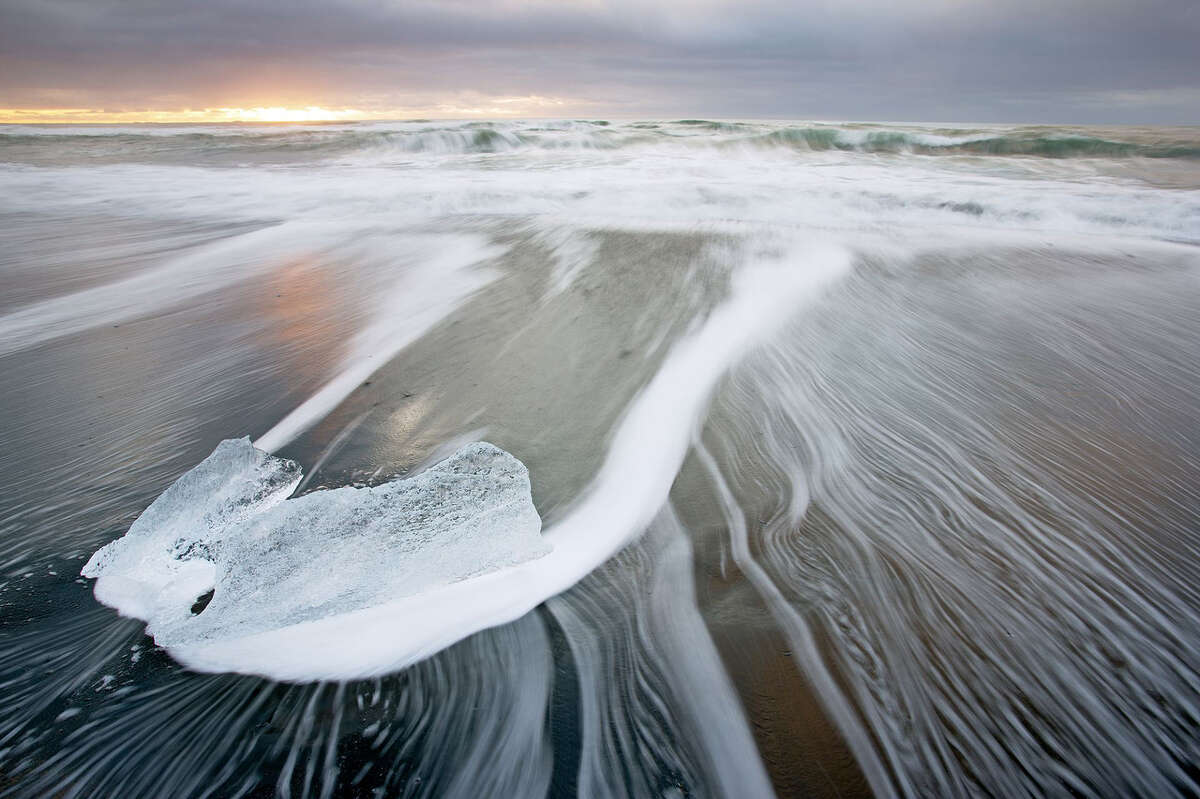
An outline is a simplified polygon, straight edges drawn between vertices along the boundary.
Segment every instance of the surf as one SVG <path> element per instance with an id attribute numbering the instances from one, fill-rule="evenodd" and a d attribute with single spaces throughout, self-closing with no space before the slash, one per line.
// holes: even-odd
<path id="1" fill-rule="evenodd" d="M 299 467 L 249 446 L 227 441 L 204 463 L 186 475 L 138 520 L 125 538 L 100 551 L 84 566 L 83 575 L 97 578 L 96 597 L 122 613 L 148 621 L 148 630 L 177 660 L 199 671 L 233 671 L 292 681 L 357 679 L 391 672 L 423 659 L 477 631 L 512 621 L 577 582 L 640 534 L 661 510 L 717 381 L 746 351 L 773 332 L 850 270 L 852 256 L 845 248 L 827 245 L 792 249 L 779 256 L 743 266 L 734 275 L 730 296 L 692 333 L 675 346 L 656 375 L 633 402 L 615 433 L 602 467 L 574 510 L 543 534 L 547 552 L 513 545 L 511 524 L 487 505 L 467 506 L 469 531 L 482 530 L 471 546 L 494 554 L 459 571 L 463 553 L 445 549 L 442 533 L 422 534 L 385 573 L 376 572 L 370 537 L 345 554 L 351 561 L 370 564 L 370 568 L 331 569 L 320 541 L 340 540 L 360 511 L 359 504 L 385 488 L 341 489 L 282 500 L 300 482 Z M 404 542 L 415 535 L 405 511 L 392 522 L 371 529 L 374 540 Z M 366 584 L 394 585 L 380 597 L 399 596 L 354 609 L 332 599 L 361 592 Z M 423 486 L 459 472 L 455 464 L 471 446 L 414 479 Z M 319 514 L 329 529 L 314 542 L 312 525 L 296 526 L 302 507 Z M 221 566 L 193 552 L 235 547 L 241 538 L 250 541 Z M 293 549 L 306 553 L 290 566 L 268 567 L 266 554 Z M 215 594 L 200 614 L 190 615 L 184 609 L 208 590 Z M 453 571 L 431 582 L 424 576 L 449 566 Z M 221 623 L 222 612 L 241 617 L 240 624 Z M 289 574 L 288 583 L 271 581 L 270 571 Z M 306 582 L 326 585 L 314 594 Z M 388 484 L 405 493 L 405 481 Z M 450 482 L 440 490 L 458 493 Z"/>

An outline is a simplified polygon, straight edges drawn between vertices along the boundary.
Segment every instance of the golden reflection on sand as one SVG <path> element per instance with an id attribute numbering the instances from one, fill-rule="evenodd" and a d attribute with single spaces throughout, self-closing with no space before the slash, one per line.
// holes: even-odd
<path id="1" fill-rule="evenodd" d="M 290 260 L 267 273 L 257 295 L 258 310 L 268 323 L 265 328 L 269 344 L 287 353 L 289 372 L 300 378 L 300 382 L 318 382 L 328 378 L 332 361 L 340 360 L 345 356 L 353 333 L 354 302 L 334 272 L 315 255 Z"/>

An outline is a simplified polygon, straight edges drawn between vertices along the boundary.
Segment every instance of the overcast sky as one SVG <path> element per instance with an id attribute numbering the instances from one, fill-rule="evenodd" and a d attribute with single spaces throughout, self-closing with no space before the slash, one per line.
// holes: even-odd
<path id="1" fill-rule="evenodd" d="M 1200 0 L 741 0 L 646 0 L 579 0 L 559 3 L 540 0 L 241 0 L 0 0 L 0 108 L 96 108 L 123 110 L 309 105 L 422 115 L 513 113 L 537 116 L 752 117 L 931 121 L 1200 123 Z"/>

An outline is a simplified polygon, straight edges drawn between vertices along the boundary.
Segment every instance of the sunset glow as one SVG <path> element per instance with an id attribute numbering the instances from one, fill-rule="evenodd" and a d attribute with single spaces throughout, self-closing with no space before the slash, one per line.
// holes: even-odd
<path id="1" fill-rule="evenodd" d="M 206 123 L 309 123 L 383 119 L 508 117 L 541 116 L 581 110 L 588 104 L 562 98 L 536 95 L 520 96 L 486 96 L 471 94 L 450 101 L 371 109 L 329 108 L 313 105 L 298 107 L 275 105 L 267 106 L 161 110 L 120 110 L 73 108 L 0 108 L 0 124 L 131 124 L 148 123 L 171 124 Z"/>
<path id="2" fill-rule="evenodd" d="M 1198 0 L 0 0 L 0 661 L 0 798 L 192 799 L 405 797 L 711 799 L 1200 796 L 1200 46 Z"/>
<path id="3" fill-rule="evenodd" d="M 336 110 L 313 106 L 302 108 L 275 107 L 237 108 L 224 108 L 216 110 L 223 121 L 272 122 L 303 122 L 330 121 L 363 118 L 364 112 L 353 109 L 344 109 Z"/>
<path id="4" fill-rule="evenodd" d="M 297 108 L 272 106 L 247 108 L 218 108 L 171 110 L 125 110 L 113 111 L 101 109 L 0 109 L 0 123 L 72 123 L 76 124 L 101 123 L 212 123 L 245 122 L 271 123 L 278 122 L 312 122 L 343 121 L 381 117 L 355 109 L 329 109 L 316 106 Z"/>

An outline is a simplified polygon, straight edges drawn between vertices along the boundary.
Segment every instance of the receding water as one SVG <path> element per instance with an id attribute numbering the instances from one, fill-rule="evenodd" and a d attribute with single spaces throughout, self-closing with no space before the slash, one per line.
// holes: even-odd
<path id="1" fill-rule="evenodd" d="M 0 795 L 17 797 L 746 796 L 1190 796 L 1200 791 L 1200 145 L 1198 129 L 896 126 L 682 120 L 670 122 L 373 123 L 322 126 L 0 127 Z M 160 538 L 122 568 L 136 583 L 80 577 L 84 564 L 223 440 L 247 437 L 289 465 L 277 481 L 211 460 L 205 489 L 174 488 L 139 525 Z M 483 456 L 484 478 L 457 464 Z"/>

